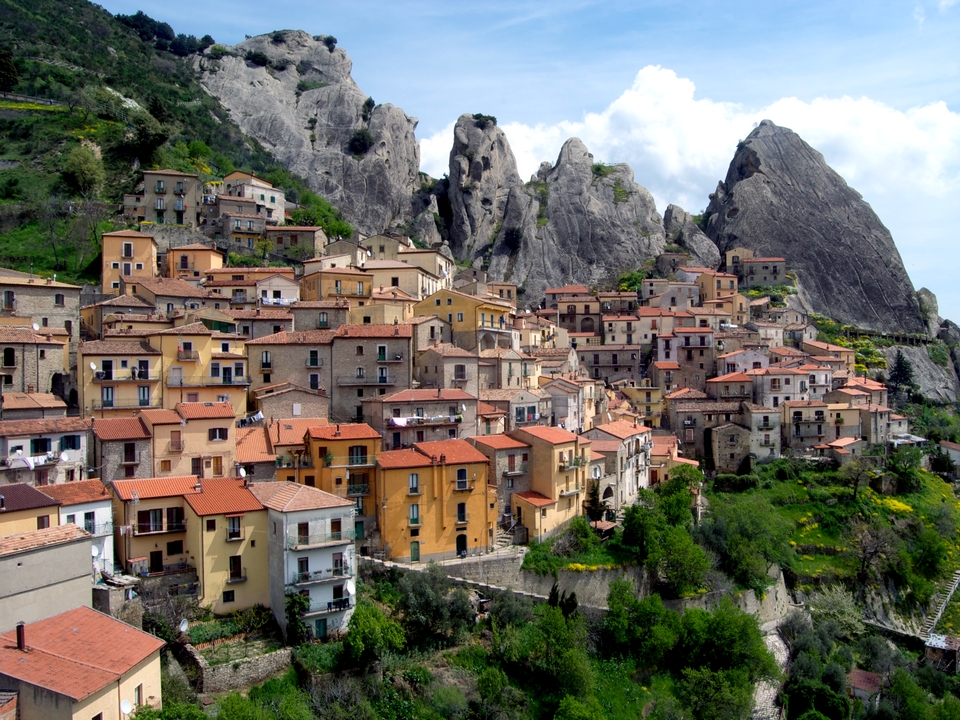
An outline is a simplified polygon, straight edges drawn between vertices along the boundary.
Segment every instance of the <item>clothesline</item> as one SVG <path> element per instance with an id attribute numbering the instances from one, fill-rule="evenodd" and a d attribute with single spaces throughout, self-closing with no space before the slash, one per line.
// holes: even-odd
<path id="1" fill-rule="evenodd" d="M 236 422 L 236 426 L 239 428 L 245 427 L 263 420 L 264 416 L 262 412 L 257 412 L 256 414 L 247 418 L 240 419 Z"/>

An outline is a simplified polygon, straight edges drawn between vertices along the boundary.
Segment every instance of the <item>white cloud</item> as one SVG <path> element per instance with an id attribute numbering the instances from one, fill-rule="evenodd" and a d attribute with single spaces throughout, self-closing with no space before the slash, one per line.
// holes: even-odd
<path id="1" fill-rule="evenodd" d="M 913 19 L 918 23 L 918 27 L 922 28 L 926 17 L 925 8 L 918 2 L 914 7 L 912 15 Z M 955 0 L 942 0 L 945 2 L 955 2 Z M 941 12 L 944 10 L 941 6 Z"/>
<path id="2" fill-rule="evenodd" d="M 941 13 L 944 13 L 950 8 L 957 4 L 958 0 L 940 0 L 938 4 L 938 8 Z"/>
<path id="3" fill-rule="evenodd" d="M 826 161 L 866 198 L 893 234 L 915 285 L 926 285 L 940 296 L 941 314 L 960 320 L 960 287 L 954 294 L 943 277 L 943 258 L 954 256 L 952 200 L 960 193 L 960 116 L 940 101 L 902 111 L 866 97 L 818 98 L 808 102 L 788 96 L 760 109 L 696 97 L 694 83 L 668 69 L 649 65 L 638 72 L 632 85 L 601 112 L 587 114 L 580 120 L 532 126 L 512 122 L 502 125 L 516 156 L 521 177 L 529 177 L 544 159 L 554 163 L 563 141 L 578 136 L 600 162 L 629 162 L 639 183 L 651 191 L 661 212 L 672 201 L 695 213 L 704 207 L 718 180 L 723 179 L 738 142 L 764 117 L 793 130 L 824 155 Z M 452 125 L 422 142 L 423 169 L 436 177 L 446 172 L 452 137 Z"/>

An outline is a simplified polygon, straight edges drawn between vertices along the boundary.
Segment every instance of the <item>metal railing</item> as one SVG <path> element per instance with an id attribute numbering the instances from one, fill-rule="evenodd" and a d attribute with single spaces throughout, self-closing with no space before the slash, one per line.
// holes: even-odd
<path id="1" fill-rule="evenodd" d="M 158 525 L 150 523 L 136 523 L 133 527 L 133 531 L 135 536 L 182 532 L 186 532 L 186 525 L 185 521 L 171 523 L 163 522 Z"/>
<path id="2" fill-rule="evenodd" d="M 168 387 L 199 387 L 220 385 L 221 386 L 235 386 L 250 385 L 250 376 L 233 374 L 229 377 L 204 375 L 182 376 L 178 377 L 168 374 L 166 383 Z"/>
<path id="3" fill-rule="evenodd" d="M 311 613 L 330 612 L 337 612 L 346 610 L 352 607 L 351 602 L 349 598 L 343 598 L 330 601 L 312 601 L 309 606 L 307 612 Z"/>
<path id="4" fill-rule="evenodd" d="M 232 584 L 246 582 L 247 580 L 247 574 L 245 566 L 238 575 L 232 572 L 230 576 L 227 580 L 227 584 Z"/>
<path id="5" fill-rule="evenodd" d="M 377 458 L 373 455 L 349 455 L 347 456 L 332 456 L 327 463 L 325 459 L 326 466 L 371 466 L 375 464 Z"/>
<path id="6" fill-rule="evenodd" d="M 152 399 L 145 402 L 139 399 L 117 399 L 109 401 L 94 401 L 92 404 L 92 410 L 119 409 L 150 408 L 159 406 L 159 402 L 153 402 Z"/>
<path id="7" fill-rule="evenodd" d="M 369 484 L 363 483 L 365 484 L 348 484 L 347 489 L 347 495 L 351 495 L 355 496 L 360 495 L 366 495 L 370 493 Z"/>
<path id="8" fill-rule="evenodd" d="M 572 459 L 561 459 L 559 463 L 559 468 L 561 471 L 569 469 L 583 466 L 585 463 L 582 458 L 576 457 Z"/>
<path id="9" fill-rule="evenodd" d="M 306 535 L 288 535 L 286 544 L 288 548 L 293 549 L 351 542 L 357 538 L 357 533 L 353 530 L 344 530 L 331 532 Z"/>
<path id="10" fill-rule="evenodd" d="M 92 381 L 95 383 L 101 383 L 106 382 L 113 383 L 134 382 L 157 381 L 162 378 L 158 372 L 141 371 L 135 368 L 131 370 L 118 372 L 94 371 Z"/>
<path id="11" fill-rule="evenodd" d="M 506 468 L 503 472 L 503 474 L 508 475 L 512 475 L 521 474 L 527 472 L 528 467 L 528 463 L 521 463 L 513 468 L 514 469 Z"/>
<path id="12" fill-rule="evenodd" d="M 245 535 L 243 527 L 239 529 L 235 530 L 225 529 L 225 538 L 226 542 L 238 542 L 243 540 Z"/>
<path id="13" fill-rule="evenodd" d="M 561 490 L 559 494 L 562 497 L 566 497 L 575 495 L 579 494 L 582 490 L 579 485 L 574 488 Z"/>
<path id="14" fill-rule="evenodd" d="M 175 453 L 180 453 L 184 451 L 184 440 L 170 440 L 168 443 L 168 452 Z"/>
<path id="15" fill-rule="evenodd" d="M 199 351 L 195 350 L 178 350 L 177 355 L 178 361 L 199 361 Z"/>
<path id="16" fill-rule="evenodd" d="M 347 577 L 351 574 L 350 567 L 346 564 L 323 570 L 298 572 L 293 573 L 292 585 L 304 584 Z"/>
<path id="17" fill-rule="evenodd" d="M 364 386 L 369 385 L 392 385 L 396 383 L 396 377 L 388 375 L 382 376 L 361 377 L 346 375 L 337 376 L 337 384 L 341 386 L 358 385 Z"/>

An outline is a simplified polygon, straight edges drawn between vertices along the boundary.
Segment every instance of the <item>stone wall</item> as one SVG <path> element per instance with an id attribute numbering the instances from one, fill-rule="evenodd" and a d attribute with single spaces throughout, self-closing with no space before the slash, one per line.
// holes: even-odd
<path id="1" fill-rule="evenodd" d="M 94 436 L 94 448 L 95 452 L 94 465 L 100 469 L 100 477 L 102 482 L 109 487 L 115 479 L 140 478 L 149 478 L 154 477 L 154 464 L 152 454 L 152 440 L 146 439 L 102 442 Z M 135 451 L 140 460 L 138 464 L 130 466 L 122 464 L 125 456 L 124 446 L 126 442 L 133 442 L 135 446 Z M 132 467 L 134 475 L 130 476 L 126 475 L 127 467 Z"/>
<path id="2" fill-rule="evenodd" d="M 143 607 L 140 597 L 136 596 L 128 600 L 126 595 L 131 594 L 132 588 L 115 587 L 103 585 L 98 585 L 93 588 L 93 608 L 136 628 L 142 629 Z"/>
<path id="3" fill-rule="evenodd" d="M 290 666 L 292 653 L 291 648 L 284 648 L 261 656 L 239 660 L 221 665 L 211 666 L 191 644 L 178 645 L 177 658 L 181 663 L 191 666 L 196 670 L 197 684 L 194 689 L 198 692 L 205 693 L 222 692 L 241 689 L 260 683 Z"/>

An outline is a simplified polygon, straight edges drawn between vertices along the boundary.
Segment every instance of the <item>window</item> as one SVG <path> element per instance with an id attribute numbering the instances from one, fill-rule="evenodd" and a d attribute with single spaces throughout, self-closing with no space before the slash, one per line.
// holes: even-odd
<path id="1" fill-rule="evenodd" d="M 167 550 L 166 552 L 168 556 L 177 555 L 183 554 L 183 540 L 178 540 L 176 541 L 172 541 L 167 543 Z"/>
<path id="2" fill-rule="evenodd" d="M 240 522 L 241 518 L 237 516 L 227 518 L 227 540 L 237 540 L 242 538 L 242 531 Z"/>
<path id="3" fill-rule="evenodd" d="M 408 479 L 408 490 L 409 494 L 419 494 L 419 477 L 418 473 L 410 473 Z"/>
<path id="4" fill-rule="evenodd" d="M 50 527 L 50 520 L 49 516 L 37 516 L 37 529 L 45 529 Z"/>
<path id="5" fill-rule="evenodd" d="M 51 440 L 48 438 L 31 439 L 31 455 L 38 455 L 50 452 L 51 448 Z"/>
<path id="6" fill-rule="evenodd" d="M 235 591 L 231 590 L 223 591 L 222 598 L 224 603 L 230 603 L 234 602 L 235 598 Z"/>
<path id="7" fill-rule="evenodd" d="M 160 460 L 160 472 L 167 472 L 171 471 L 171 460 Z"/>
<path id="8" fill-rule="evenodd" d="M 466 523 L 467 521 L 466 503 L 461 502 L 457 504 L 457 515 L 456 522 L 459 524 Z"/>
<path id="9" fill-rule="evenodd" d="M 456 490 L 467 490 L 467 472 L 466 468 L 457 468 Z"/>
<path id="10" fill-rule="evenodd" d="M 409 506 L 409 517 L 410 525 L 420 525 L 419 504 L 414 503 Z"/>
<path id="11" fill-rule="evenodd" d="M 210 428 L 208 431 L 208 440 L 212 442 L 217 441 L 226 441 L 228 438 L 228 428 Z"/>
<path id="12" fill-rule="evenodd" d="M 63 294 L 55 294 L 55 305 L 62 308 L 65 304 L 65 298 Z"/>
<path id="13" fill-rule="evenodd" d="M 213 476 L 217 477 L 223 475 L 223 458 L 220 456 L 215 456 L 211 458 L 212 462 L 212 472 Z"/>
<path id="14" fill-rule="evenodd" d="M 61 450 L 80 450 L 80 435 L 66 435 L 61 438 Z"/>

